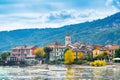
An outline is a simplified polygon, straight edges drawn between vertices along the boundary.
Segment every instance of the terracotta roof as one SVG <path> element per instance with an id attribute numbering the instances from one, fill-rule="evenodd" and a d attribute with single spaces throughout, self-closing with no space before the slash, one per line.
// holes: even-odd
<path id="1" fill-rule="evenodd" d="M 100 47 L 99 50 L 104 51 L 109 49 L 105 47 Z"/>
<path id="2" fill-rule="evenodd" d="M 76 42 L 72 45 L 76 47 L 78 46 L 85 45 L 85 44 L 80 42 Z"/>
<path id="3" fill-rule="evenodd" d="M 66 46 L 57 46 L 60 48 L 66 48 Z"/>
<path id="4" fill-rule="evenodd" d="M 65 48 L 67 47 L 60 44 L 58 42 L 54 42 L 50 44 L 47 46 L 53 47 L 64 48 Z"/>
<path id="5" fill-rule="evenodd" d="M 91 46 L 95 47 L 93 48 L 98 48 L 103 47 L 103 45 L 95 44 Z"/>
<path id="6" fill-rule="evenodd" d="M 25 56 L 8 56 L 8 58 L 25 58 Z"/>
<path id="7" fill-rule="evenodd" d="M 36 46 L 17 46 L 11 49 L 31 49 L 35 47 L 38 47 Z"/>
<path id="8" fill-rule="evenodd" d="M 114 45 L 109 48 L 113 50 L 120 48 L 119 47 L 118 45 Z"/>
<path id="9" fill-rule="evenodd" d="M 106 45 L 106 47 L 110 50 L 114 50 L 120 48 L 120 46 L 115 44 L 111 45 Z"/>
<path id="10" fill-rule="evenodd" d="M 57 42 L 52 42 L 54 43 L 50 43 L 49 46 L 63 46 L 61 44 Z"/>

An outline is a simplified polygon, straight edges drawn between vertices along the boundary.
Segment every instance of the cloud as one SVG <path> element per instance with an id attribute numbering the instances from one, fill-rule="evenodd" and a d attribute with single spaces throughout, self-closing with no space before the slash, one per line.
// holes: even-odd
<path id="1" fill-rule="evenodd" d="M 70 9 L 72 10 L 55 11 L 48 13 L 34 13 L 18 14 L 14 14 L 4 15 L 0 15 L 0 30 L 11 30 L 18 29 L 33 28 L 43 28 L 50 27 L 54 28 L 59 27 L 66 25 L 80 23 L 88 21 L 91 21 L 97 19 L 103 18 L 108 16 L 109 15 L 116 13 L 116 9 L 115 11 L 113 10 L 100 10 L 102 11 L 98 10 L 90 9 L 79 10 L 75 9 Z"/>
<path id="2" fill-rule="evenodd" d="M 120 10 L 120 0 L 113 0 L 113 5 Z"/>
<path id="3" fill-rule="evenodd" d="M 48 18 L 48 22 L 54 21 L 55 22 L 61 21 L 62 19 L 62 21 L 73 18 L 72 14 L 70 12 L 64 11 L 58 11 L 50 13 L 47 17 Z"/>
<path id="4" fill-rule="evenodd" d="M 51 28 L 60 27 L 66 25 L 80 23 L 87 21 L 91 21 L 95 19 L 98 19 L 103 18 L 110 15 L 115 13 L 119 11 L 118 9 L 119 9 L 120 0 L 91 0 L 93 1 L 87 0 L 21 0 L 0 0 L 0 28 L 1 32 L 3 30 L 24 29 L 22 28 L 40 28 L 53 27 Z"/>
<path id="5" fill-rule="evenodd" d="M 33 12 L 38 13 L 48 12 L 55 11 L 63 10 L 74 9 L 80 9 L 91 8 L 89 9 L 93 8 L 97 9 L 98 8 L 105 7 L 105 0 L 91 0 L 93 1 L 85 0 L 21 0 L 23 1 L 19 0 L 0 0 L 0 13 L 4 14 L 15 13 L 22 13 L 20 14 L 25 13 L 35 13 Z"/>
<path id="6" fill-rule="evenodd" d="M 106 3 L 107 6 L 110 6 L 116 8 L 120 10 L 120 0 L 107 0 Z"/>

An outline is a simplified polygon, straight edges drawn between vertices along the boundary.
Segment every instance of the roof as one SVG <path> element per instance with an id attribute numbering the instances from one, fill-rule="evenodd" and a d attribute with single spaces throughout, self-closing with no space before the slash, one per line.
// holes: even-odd
<path id="1" fill-rule="evenodd" d="M 80 42 L 77 42 L 75 43 L 67 46 L 70 48 L 74 51 L 83 51 L 81 52 L 92 51 L 93 50 L 93 46 L 92 45 L 88 45 Z"/>
<path id="2" fill-rule="evenodd" d="M 112 45 L 106 45 L 106 47 L 110 50 L 114 50 L 120 48 L 119 45 L 114 44 Z"/>
<path id="3" fill-rule="evenodd" d="M 67 46 L 64 46 L 59 43 L 55 41 L 55 42 L 49 44 L 48 46 L 53 47 L 65 48 Z"/>
<path id="4" fill-rule="evenodd" d="M 95 48 L 99 48 L 103 47 L 103 45 L 95 44 L 91 45 Z"/>
<path id="5" fill-rule="evenodd" d="M 81 46 L 85 46 L 85 44 L 81 42 L 76 42 L 72 45 L 75 47 Z"/>
<path id="6" fill-rule="evenodd" d="M 61 44 L 55 41 L 55 42 L 49 44 L 49 46 L 63 46 Z"/>
<path id="7" fill-rule="evenodd" d="M 36 46 L 17 46 L 11 49 L 31 49 L 35 47 L 38 47 Z"/>

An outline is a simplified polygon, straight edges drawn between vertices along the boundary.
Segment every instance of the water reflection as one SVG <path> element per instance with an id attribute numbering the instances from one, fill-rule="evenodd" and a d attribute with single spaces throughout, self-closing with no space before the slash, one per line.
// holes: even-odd
<path id="1" fill-rule="evenodd" d="M 67 68 L 67 70 L 65 74 L 66 76 L 66 80 L 76 80 L 75 77 L 75 72 L 74 68 Z"/>
<path id="2" fill-rule="evenodd" d="M 44 69 L 29 67 L 22 68 L 18 67 L 0 67 L 0 80 L 119 80 L 120 78 L 120 68 L 106 68 L 102 67 L 94 68 L 72 68 L 70 67 L 66 69 L 68 70 L 64 71 L 64 70 L 59 71 L 61 70 L 56 71 L 58 70 L 52 70 Z M 53 69 L 55 67 L 54 65 Z"/>

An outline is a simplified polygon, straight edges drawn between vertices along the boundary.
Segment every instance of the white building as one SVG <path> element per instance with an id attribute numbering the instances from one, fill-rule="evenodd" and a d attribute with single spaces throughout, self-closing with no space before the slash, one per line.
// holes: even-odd
<path id="1" fill-rule="evenodd" d="M 71 37 L 69 33 L 67 33 L 65 39 L 65 46 L 69 45 L 70 43 L 71 45 Z"/>
<path id="2" fill-rule="evenodd" d="M 66 46 L 62 45 L 57 42 L 54 42 L 49 45 L 53 50 L 52 52 L 51 50 L 50 57 L 50 61 L 52 61 L 60 59 L 60 60 L 64 58 L 64 52 L 66 48 Z"/>

